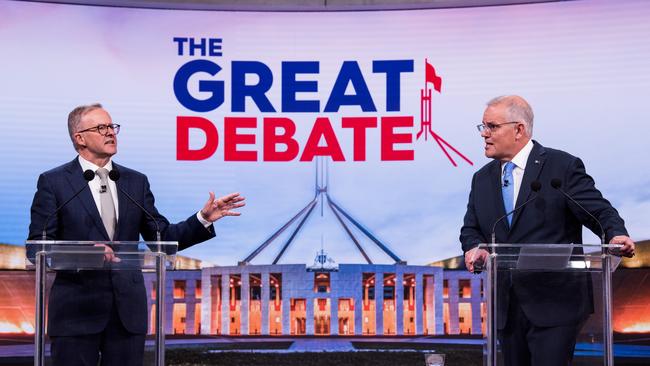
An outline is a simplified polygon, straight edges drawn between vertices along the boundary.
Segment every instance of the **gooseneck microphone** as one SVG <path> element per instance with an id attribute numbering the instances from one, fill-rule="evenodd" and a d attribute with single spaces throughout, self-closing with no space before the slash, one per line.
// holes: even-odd
<path id="1" fill-rule="evenodd" d="M 569 200 L 575 204 L 591 218 L 597 223 L 600 229 L 601 233 L 600 237 L 602 245 L 606 244 L 605 239 L 605 232 L 603 227 L 599 220 L 579 203 L 561 188 L 563 182 L 558 178 L 553 178 L 550 183 L 552 187 L 560 192 Z"/>
<path id="2" fill-rule="evenodd" d="M 80 194 L 84 190 L 89 186 L 85 183 L 82 188 L 77 191 L 68 199 L 62 204 L 58 207 L 46 218 L 45 223 L 43 227 L 42 234 L 42 240 L 47 240 L 47 229 L 50 219 L 56 214 L 72 200 Z M 83 177 L 86 182 L 91 182 L 94 178 L 96 173 L 89 169 L 83 172 Z"/>
<path id="3" fill-rule="evenodd" d="M 158 242 L 162 241 L 161 238 L 161 233 L 159 225 L 157 221 L 151 213 L 147 210 L 130 195 L 126 191 L 116 184 L 116 186 L 120 192 L 121 192 L 133 203 L 138 207 L 155 223 L 156 227 L 156 237 Z M 120 178 L 120 173 L 114 165 L 113 168 L 109 173 L 109 177 L 112 181 L 117 182 Z"/>
<path id="4" fill-rule="evenodd" d="M 517 207 L 507 213 L 496 220 L 493 226 L 491 233 L 491 240 L 492 244 L 496 244 L 496 235 L 495 231 L 498 223 L 510 215 L 521 209 L 525 206 L 539 197 L 539 195 L 535 195 L 527 200 L 523 203 Z M 530 187 L 533 192 L 537 192 L 541 189 L 542 185 L 539 181 L 535 180 L 536 181 L 531 182 Z"/>

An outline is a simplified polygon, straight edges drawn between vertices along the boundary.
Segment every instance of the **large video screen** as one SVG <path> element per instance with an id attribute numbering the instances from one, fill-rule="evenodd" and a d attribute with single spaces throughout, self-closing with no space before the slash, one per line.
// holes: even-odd
<path id="1" fill-rule="evenodd" d="M 352 12 L 247 12 L 132 9 L 7 1 L 0 3 L 0 117 L 3 141 L 0 145 L 0 242 L 22 245 L 28 234 L 30 207 L 39 174 L 77 157 L 67 132 L 67 114 L 78 105 L 101 102 L 121 128 L 115 162 L 148 174 L 158 209 L 171 221 L 179 221 L 200 210 L 212 190 L 220 194 L 239 191 L 248 199 L 241 217 L 220 219 L 216 225 L 217 238 L 182 252 L 210 264 L 232 265 L 242 260 L 316 197 L 318 184 L 340 208 L 409 264 L 422 264 L 462 254 L 458 239 L 473 173 L 489 161 L 483 154 L 483 142 L 475 126 L 480 123 L 486 102 L 497 95 L 518 94 L 529 100 L 535 112 L 534 139 L 545 146 L 564 150 L 582 158 L 598 187 L 620 212 L 633 239 L 650 239 L 650 162 L 648 158 L 650 67 L 650 3 L 643 1 L 581 1 L 453 9 Z M 279 263 L 311 263 L 321 247 L 338 263 L 366 262 L 322 196 Z M 345 218 L 346 224 L 375 263 L 394 262 Z M 252 262 L 256 264 L 271 263 L 298 225 L 297 221 Z M 597 242 L 597 236 L 589 233 L 584 241 Z"/>

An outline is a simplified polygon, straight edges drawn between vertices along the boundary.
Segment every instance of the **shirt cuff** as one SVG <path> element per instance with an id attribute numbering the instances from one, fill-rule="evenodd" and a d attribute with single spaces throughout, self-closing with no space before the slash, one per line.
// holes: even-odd
<path id="1" fill-rule="evenodd" d="M 200 211 L 198 211 L 196 215 L 196 216 L 199 221 L 205 228 L 209 228 L 212 224 L 212 223 L 208 221 L 203 218 Z"/>

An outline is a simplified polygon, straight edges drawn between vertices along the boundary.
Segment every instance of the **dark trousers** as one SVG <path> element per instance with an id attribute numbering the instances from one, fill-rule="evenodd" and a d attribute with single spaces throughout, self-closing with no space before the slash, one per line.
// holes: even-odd
<path id="1" fill-rule="evenodd" d="M 513 292 L 511 292 L 507 323 L 504 329 L 498 333 L 505 366 L 564 366 L 571 365 L 576 342 L 576 338 L 581 328 L 581 324 L 551 327 L 539 327 L 532 324 L 523 311 Z"/>
<path id="2" fill-rule="evenodd" d="M 145 335 L 129 333 L 124 327 L 121 322 L 115 306 L 113 306 L 110 319 L 105 329 L 101 333 L 88 335 L 51 337 L 51 354 L 53 366 L 143 366 Z"/>

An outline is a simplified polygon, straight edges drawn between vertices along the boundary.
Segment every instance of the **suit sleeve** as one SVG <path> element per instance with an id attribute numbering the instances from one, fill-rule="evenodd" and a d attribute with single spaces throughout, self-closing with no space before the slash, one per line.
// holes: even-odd
<path id="1" fill-rule="evenodd" d="M 580 158 L 575 158 L 571 163 L 567 170 L 565 180 L 567 183 L 567 193 L 571 196 L 595 217 L 599 220 L 605 232 L 606 242 L 618 235 L 628 235 L 624 225 L 624 221 L 620 216 L 617 210 L 604 198 L 599 190 L 595 187 L 595 183 L 592 177 L 587 174 L 584 165 Z M 581 209 L 572 203 L 568 203 L 569 207 L 572 212 L 584 226 L 588 227 L 591 231 L 600 237 L 600 229 L 597 223 Z"/>
<path id="2" fill-rule="evenodd" d="M 47 217 L 55 211 L 57 207 L 56 197 L 53 189 L 45 174 L 41 174 L 38 179 L 36 192 L 34 196 L 31 208 L 31 221 L 29 227 L 29 232 L 27 240 L 41 240 L 43 230 Z M 46 230 L 48 240 L 57 239 L 58 216 L 54 215 L 48 223 Z M 37 248 L 33 245 L 26 245 L 26 256 L 32 262 L 34 262 L 35 255 Z"/>
<path id="3" fill-rule="evenodd" d="M 144 206 L 152 215 L 155 219 L 155 222 L 145 214 L 143 218 L 140 229 L 142 237 L 147 241 L 156 241 L 156 221 L 160 228 L 162 241 L 177 241 L 179 245 L 177 250 L 183 250 L 195 244 L 205 241 L 215 236 L 213 225 L 207 228 L 196 218 L 196 214 L 193 214 L 185 220 L 175 224 L 171 224 L 164 216 L 159 213 L 155 206 L 155 199 L 153 193 L 151 192 L 150 185 L 147 178 L 145 176 L 144 185 Z"/>
<path id="4" fill-rule="evenodd" d="M 485 243 L 487 241 L 480 228 L 477 215 L 475 209 L 474 200 L 476 180 L 477 180 L 477 174 L 474 174 L 472 179 L 471 190 L 469 196 L 466 213 L 464 217 L 464 221 L 459 237 L 462 247 L 464 253 L 477 246 L 481 243 Z"/>

